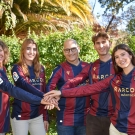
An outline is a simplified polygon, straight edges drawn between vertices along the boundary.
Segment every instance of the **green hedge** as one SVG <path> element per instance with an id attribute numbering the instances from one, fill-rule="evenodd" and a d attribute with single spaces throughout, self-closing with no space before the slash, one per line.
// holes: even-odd
<path id="1" fill-rule="evenodd" d="M 80 55 L 81 60 L 89 62 L 94 61 L 96 58 L 97 60 L 97 54 L 94 49 L 93 46 L 93 42 L 92 44 L 91 38 L 93 34 L 91 28 L 87 28 L 83 30 L 80 29 L 76 29 L 72 31 L 62 33 L 60 32 L 51 33 L 48 35 L 42 33 L 39 35 L 34 34 L 36 33 L 29 34 L 28 38 L 29 37 L 33 38 L 38 45 L 39 50 L 40 54 L 40 60 L 41 62 L 44 66 L 46 70 L 46 77 L 48 81 L 53 69 L 59 64 L 65 60 L 65 59 L 62 52 L 63 44 L 63 42 L 67 39 L 71 38 L 76 40 L 81 48 Z M 7 65 L 8 76 L 12 82 L 12 80 L 10 75 L 10 71 L 11 69 L 13 64 L 17 62 L 18 60 L 20 49 L 21 44 L 23 41 L 18 38 L 17 38 L 14 36 L 7 37 L 3 35 L 0 38 L 2 40 L 7 44 L 10 50 L 11 55 L 10 57 L 10 61 Z M 49 134 L 53 134 L 56 133 L 56 120 L 55 122 L 56 114 L 56 110 L 51 110 L 53 111 L 49 111 L 50 117 L 50 125 Z"/>

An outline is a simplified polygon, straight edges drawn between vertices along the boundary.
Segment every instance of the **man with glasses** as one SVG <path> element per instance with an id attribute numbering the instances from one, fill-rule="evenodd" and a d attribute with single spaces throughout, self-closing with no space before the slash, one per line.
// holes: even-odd
<path id="1" fill-rule="evenodd" d="M 70 80 L 64 85 L 62 89 L 65 88 L 78 86 L 83 80 L 89 76 L 89 83 L 92 84 L 104 79 L 108 77 L 113 74 L 114 74 L 114 71 L 112 63 L 111 55 L 109 52 L 111 46 L 110 37 L 106 32 L 100 32 L 94 35 L 93 34 L 92 40 L 94 44 L 94 49 L 97 51 L 99 58 L 91 64 L 83 69 L 80 74 L 75 77 L 75 78 Z M 99 94 L 92 95 L 90 98 L 91 100 L 91 104 L 88 112 L 89 112 L 86 117 L 86 135 L 109 135 L 110 120 L 110 116 L 112 115 L 114 110 L 112 106 L 111 97 L 111 95 L 109 91 L 108 92 L 104 92 Z"/>
<path id="2" fill-rule="evenodd" d="M 59 111 L 57 111 L 57 129 L 58 135 L 84 135 L 86 134 L 85 119 L 87 108 L 89 105 L 89 97 L 82 97 L 80 98 L 61 98 L 59 101 L 59 106 L 61 110 Z M 74 39 L 69 39 L 64 42 L 63 51 L 63 53 L 66 59 L 66 61 L 61 64 L 54 69 L 51 77 L 48 82 L 47 87 L 47 89 L 48 91 L 56 89 L 56 87 L 60 90 L 63 85 L 64 85 L 66 81 L 73 78 L 81 72 L 82 68 L 89 64 L 85 63 L 87 62 L 83 62 L 79 60 L 79 55 L 80 49 L 77 43 Z"/>

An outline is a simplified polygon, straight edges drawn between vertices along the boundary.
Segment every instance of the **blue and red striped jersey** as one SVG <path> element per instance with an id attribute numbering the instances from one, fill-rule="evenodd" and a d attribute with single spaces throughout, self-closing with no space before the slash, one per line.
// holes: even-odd
<path id="1" fill-rule="evenodd" d="M 59 106 L 61 110 L 59 111 L 57 111 L 57 123 L 58 125 L 71 126 L 80 126 L 85 124 L 85 119 L 87 108 L 89 105 L 89 97 L 70 98 L 64 98 L 62 97 L 59 101 Z M 49 80 L 47 86 L 47 91 L 53 90 L 57 88 L 60 90 L 63 85 L 64 85 L 66 81 L 73 78 L 81 72 L 82 68 L 83 68 L 87 65 L 89 65 L 85 62 L 80 62 L 78 66 L 73 65 L 66 61 L 67 62 L 64 62 L 60 65 L 55 68 L 50 79 Z"/>
<path id="2" fill-rule="evenodd" d="M 62 89 L 66 89 L 70 87 L 75 87 L 82 82 L 85 78 L 89 77 L 89 83 L 92 84 L 102 80 L 114 74 L 114 70 L 113 68 L 112 61 L 111 59 L 106 62 L 104 62 L 99 59 L 85 67 L 81 72 L 81 73 L 74 78 L 68 81 L 62 88 Z M 112 104 L 111 99 L 111 95 L 109 91 L 105 93 L 102 93 L 90 96 L 91 105 L 90 103 L 89 113 L 92 115 L 97 116 L 111 116 L 114 110 Z"/>
<path id="3" fill-rule="evenodd" d="M 17 87 L 16 87 L 9 82 L 6 74 L 5 70 L 0 70 L 0 133 L 4 133 L 9 131 L 10 123 L 10 116 L 9 99 L 9 95 L 10 95 L 21 100 L 35 104 L 39 105 L 41 101 L 42 98 L 34 95 L 23 90 Z"/>
<path id="4" fill-rule="evenodd" d="M 9 129 L 10 120 L 10 116 L 9 101 L 9 95 L 5 93 L 1 92 L 0 93 L 0 133 L 3 133 L 8 131 Z M 4 67 L 4 70 L 0 70 L 0 76 L 2 76 L 5 80 L 9 81 L 8 80 L 6 73 L 6 69 Z"/>
<path id="5" fill-rule="evenodd" d="M 62 96 L 67 97 L 75 97 L 73 96 L 79 97 L 84 96 L 91 95 L 102 92 L 106 92 L 109 90 L 110 90 L 112 98 L 113 104 L 115 110 L 112 116 L 111 115 L 111 120 L 112 124 L 116 127 L 117 130 L 121 132 L 126 133 L 129 135 L 134 135 L 135 133 L 135 92 L 135 67 L 130 73 L 126 75 L 121 73 L 117 75 L 113 75 L 105 79 L 94 84 L 90 85 L 81 86 L 76 89 L 77 88 L 66 89 L 68 90 L 62 90 Z"/>
<path id="6" fill-rule="evenodd" d="M 29 77 L 24 74 L 22 69 L 20 65 L 15 64 L 12 69 L 11 71 L 14 82 L 16 86 L 21 88 L 35 95 L 42 97 L 45 92 L 46 84 L 45 75 L 45 71 L 43 65 L 40 72 L 39 78 L 36 78 L 34 71 L 34 67 L 32 66 L 28 66 L 29 74 L 30 74 Z M 43 114 L 43 116 L 44 120 L 48 120 L 47 110 L 44 109 L 44 105 L 40 105 L 30 104 L 19 100 L 15 98 L 13 104 L 13 110 L 11 116 L 13 119 L 14 117 L 18 120 L 25 120 L 35 118 L 42 114 Z"/>
<path id="7" fill-rule="evenodd" d="M 97 116 L 111 116 L 114 110 L 112 105 L 112 101 L 110 92 L 109 91 L 107 92 L 94 95 L 91 96 L 91 105 L 89 113 L 92 115 Z M 102 80 L 110 76 L 110 75 L 114 75 L 114 71 L 112 63 L 112 59 L 111 59 L 106 62 L 104 62 L 99 59 L 95 61 L 91 66 L 91 70 L 89 72 L 89 78 L 90 84 L 92 84 Z"/>

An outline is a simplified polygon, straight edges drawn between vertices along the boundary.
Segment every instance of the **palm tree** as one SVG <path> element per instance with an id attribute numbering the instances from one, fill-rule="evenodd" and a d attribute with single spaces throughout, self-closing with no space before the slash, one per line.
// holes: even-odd
<path id="1" fill-rule="evenodd" d="M 91 12 L 91 8 L 88 2 L 88 0 L 1 0 L 0 7 L 0 34 L 4 33 L 5 34 L 10 34 L 12 29 L 14 30 L 16 34 L 22 33 L 26 33 L 28 29 L 29 28 L 37 32 L 41 32 L 41 30 L 45 32 L 51 31 L 64 30 L 70 30 L 73 26 L 74 25 L 84 26 L 85 25 L 90 25 L 94 23 L 94 19 L 92 14 Z"/>

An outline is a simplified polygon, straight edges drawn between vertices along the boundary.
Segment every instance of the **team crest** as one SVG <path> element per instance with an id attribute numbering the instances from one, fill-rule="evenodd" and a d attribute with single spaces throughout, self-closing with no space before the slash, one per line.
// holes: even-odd
<path id="1" fill-rule="evenodd" d="M 70 71 L 65 72 L 69 75 L 70 73 Z"/>
<path id="2" fill-rule="evenodd" d="M 13 78 L 15 82 L 19 79 L 19 77 L 17 73 L 15 72 L 13 72 Z"/>
<path id="3" fill-rule="evenodd" d="M 0 84 L 4 83 L 3 82 L 3 81 L 0 77 Z"/>

